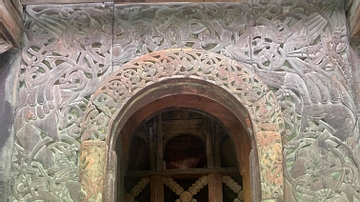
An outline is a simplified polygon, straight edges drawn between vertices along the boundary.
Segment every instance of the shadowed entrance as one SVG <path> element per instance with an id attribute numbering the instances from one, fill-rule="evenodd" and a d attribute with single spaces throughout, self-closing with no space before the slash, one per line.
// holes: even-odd
<path id="1" fill-rule="evenodd" d="M 221 105 L 205 97 L 194 95 L 178 94 L 156 100 L 138 110 L 125 125 L 120 134 L 122 138 L 118 140 L 116 148 L 122 148 L 118 161 L 123 165 L 117 173 L 126 173 L 127 177 L 119 176 L 120 187 L 127 187 L 125 198 L 142 197 L 149 198 L 145 195 L 151 195 L 151 201 L 163 201 L 164 199 L 184 197 L 184 193 L 191 194 L 189 201 L 193 197 L 200 201 L 227 201 L 230 197 L 232 202 L 235 198 L 241 201 L 251 201 L 251 188 L 254 192 L 258 180 L 251 182 L 250 163 L 251 141 L 246 131 L 242 125 L 232 113 Z M 188 147 L 187 150 L 194 150 L 191 152 L 186 152 L 183 147 Z M 206 188 L 194 190 L 194 186 Z M 185 192 L 188 187 L 192 192 Z M 180 185 L 185 185 L 185 190 Z M 202 146 L 204 153 L 200 151 Z M 132 188 L 128 188 L 129 183 Z M 120 194 L 118 197 L 123 198 Z"/>

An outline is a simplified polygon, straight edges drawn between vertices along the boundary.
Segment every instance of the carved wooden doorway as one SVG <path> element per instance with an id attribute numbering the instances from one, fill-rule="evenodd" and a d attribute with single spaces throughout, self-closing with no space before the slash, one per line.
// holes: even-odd
<path id="1" fill-rule="evenodd" d="M 164 201 L 199 202 L 244 201 L 244 193 L 242 187 L 242 177 L 240 173 L 240 166 L 236 158 L 235 148 L 228 131 L 217 118 L 208 114 L 192 109 L 183 108 L 179 109 L 171 108 L 159 111 L 156 115 L 146 119 L 138 126 L 133 135 L 130 148 L 125 157 L 126 171 L 123 188 L 125 195 L 118 197 L 124 199 L 118 201 L 133 202 L 160 202 Z M 194 96 L 184 96 L 190 99 Z"/>
<path id="2" fill-rule="evenodd" d="M 136 126 L 140 125 L 144 119 L 153 115 L 166 108 L 189 108 L 205 112 L 219 119 L 229 133 L 235 146 L 236 159 L 240 167 L 244 192 L 244 201 L 251 201 L 282 200 L 283 196 L 282 155 L 282 149 L 280 132 L 284 126 L 280 108 L 272 91 L 253 74 L 251 68 L 217 54 L 209 52 L 189 49 L 173 49 L 165 51 L 161 51 L 142 56 L 124 66 L 105 81 L 103 85 L 91 96 L 91 104 L 86 109 L 82 126 L 82 130 L 80 154 L 80 179 L 88 198 L 102 198 L 106 201 L 116 201 L 116 193 L 123 191 L 117 188 L 123 187 L 126 168 L 126 158 Z M 93 165 L 89 154 L 97 157 L 101 162 Z M 100 182 L 99 188 L 93 189 L 88 182 Z M 120 146 L 115 143 L 121 142 Z M 120 196 L 126 195 L 121 192 Z"/>
<path id="3" fill-rule="evenodd" d="M 121 131 L 115 147 L 120 165 L 118 169 L 119 176 L 117 178 L 118 201 L 147 201 L 151 202 L 172 201 L 239 201 L 249 201 L 256 193 L 255 186 L 259 181 L 251 182 L 251 178 L 256 179 L 250 172 L 251 151 L 251 141 L 245 129 L 232 112 L 213 100 L 201 96 L 185 94 L 177 94 L 158 99 L 140 108 L 127 122 Z"/>

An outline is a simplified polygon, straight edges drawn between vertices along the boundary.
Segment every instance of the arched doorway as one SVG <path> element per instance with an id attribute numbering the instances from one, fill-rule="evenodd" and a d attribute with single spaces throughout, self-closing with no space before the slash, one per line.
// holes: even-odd
<path id="1" fill-rule="evenodd" d="M 120 149 L 118 161 L 123 167 L 119 168 L 118 173 L 124 173 L 126 176 L 118 176 L 119 183 L 117 190 L 125 188 L 125 197 L 131 201 L 136 197 L 143 198 L 153 201 L 175 201 L 176 197 L 180 198 L 187 194 L 192 193 L 191 197 L 197 198 L 198 201 L 227 201 L 231 198 L 241 201 L 249 201 L 254 198 L 259 198 L 259 190 L 256 192 L 256 184 L 260 184 L 258 176 L 251 176 L 250 169 L 250 160 L 255 158 L 250 155 L 252 147 L 250 138 L 246 130 L 232 112 L 213 100 L 202 96 L 185 94 L 177 94 L 158 99 L 146 105 L 140 109 L 128 120 L 120 134 L 115 150 Z M 190 189 L 194 186 L 206 188 L 196 190 Z M 119 193 L 119 198 L 125 198 Z M 189 187 L 191 192 L 186 192 Z M 144 188 L 144 194 L 140 194 Z M 125 181 L 125 185 L 120 184 Z M 186 149 L 187 145 L 191 148 Z M 153 154 L 148 156 L 145 154 Z"/>
<path id="2" fill-rule="evenodd" d="M 163 98 L 180 95 L 196 95 L 214 102 L 226 110 L 230 111 L 235 119 L 230 120 L 226 117 L 221 119 L 224 124 L 228 123 L 236 128 L 240 125 L 245 129 L 251 141 L 252 150 L 248 159 L 250 163 L 249 174 L 251 182 L 258 182 L 253 185 L 252 199 L 256 201 L 267 200 L 283 200 L 282 147 L 280 134 L 284 127 L 281 112 L 274 95 L 265 84 L 258 79 L 249 66 L 247 67 L 218 54 L 197 50 L 175 49 L 173 50 L 155 52 L 141 57 L 125 65 L 104 83 L 93 96 L 84 116 L 80 162 L 80 178 L 88 199 L 93 198 L 105 198 L 105 201 L 114 201 L 115 183 L 117 169 L 116 162 L 115 146 L 116 139 L 126 137 L 119 133 L 127 130 L 126 122 L 142 121 L 144 116 L 130 120 L 132 116 L 142 108 L 152 102 Z M 193 108 L 211 113 L 203 109 L 206 105 L 198 103 L 198 108 L 189 106 L 193 102 L 189 101 L 186 107 Z M 94 162 L 88 155 L 95 155 L 98 162 Z M 95 189 L 89 182 L 93 183 L 101 182 Z M 235 145 L 240 145 L 236 138 L 232 137 Z M 237 158 L 241 156 L 240 151 L 236 150 Z M 127 151 L 126 144 L 123 145 L 122 151 Z M 125 162 L 118 162 L 120 167 Z M 237 134 L 230 131 L 231 136 Z"/>

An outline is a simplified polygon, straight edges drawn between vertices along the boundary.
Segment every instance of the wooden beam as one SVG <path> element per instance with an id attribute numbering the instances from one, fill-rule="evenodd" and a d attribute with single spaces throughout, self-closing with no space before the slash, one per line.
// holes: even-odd
<path id="1" fill-rule="evenodd" d="M 171 2 L 168 0 L 114 0 L 115 3 L 166 3 Z M 248 0 L 172 0 L 171 3 L 182 2 L 248 2 Z"/>
<path id="2" fill-rule="evenodd" d="M 163 184 L 161 176 L 157 175 L 153 176 L 151 176 L 150 185 L 150 193 L 151 191 L 150 197 L 150 201 L 153 202 L 159 202 L 164 201 L 164 184 Z"/>
<path id="3" fill-rule="evenodd" d="M 71 0 L 21 0 L 21 4 L 25 6 L 26 5 L 31 5 L 48 4 L 72 4 L 89 3 L 103 3 L 112 2 L 115 0 L 75 0 L 77 1 Z"/>
<path id="4" fill-rule="evenodd" d="M 161 3 L 168 2 L 166 3 L 172 2 L 170 3 L 183 2 L 248 2 L 248 0 L 171 0 L 173 1 L 165 0 L 75 0 L 77 1 L 71 0 L 21 0 L 21 4 L 23 5 L 27 5 L 48 4 L 69 4 L 90 3 L 102 3 L 113 2 L 117 4 L 128 3 Z"/>
<path id="5" fill-rule="evenodd" d="M 209 202 L 222 202 L 223 200 L 223 195 L 222 182 L 222 178 L 221 174 L 217 173 L 211 173 L 208 177 L 208 190 Z"/>
<path id="6" fill-rule="evenodd" d="M 163 138 L 162 121 L 161 115 L 160 113 L 157 117 L 157 126 L 156 143 L 157 144 L 156 147 L 157 151 L 156 160 L 156 169 L 159 170 L 163 170 L 164 168 L 164 149 Z"/>
<path id="7" fill-rule="evenodd" d="M 164 170 L 152 171 L 148 170 L 132 171 L 127 171 L 126 176 L 129 177 L 142 177 L 156 175 L 171 176 L 175 178 L 176 178 L 177 175 L 182 175 L 180 176 L 188 175 L 201 176 L 213 173 L 227 174 L 229 175 L 236 174 L 240 175 L 239 169 L 235 167 L 231 167 L 227 168 L 201 168 L 181 169 L 172 169 Z"/>

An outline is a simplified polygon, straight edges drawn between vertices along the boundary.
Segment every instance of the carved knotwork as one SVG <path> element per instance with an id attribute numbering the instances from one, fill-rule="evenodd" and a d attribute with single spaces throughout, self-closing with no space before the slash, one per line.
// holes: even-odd
<path id="1" fill-rule="evenodd" d="M 79 162 L 78 164 L 80 126 L 88 101 L 88 97 L 101 82 L 101 77 L 105 75 L 110 66 L 111 28 L 111 12 L 101 4 L 91 4 L 80 9 L 75 6 L 57 5 L 26 6 L 24 22 L 24 31 L 22 53 L 22 62 L 20 69 L 18 97 L 14 130 L 16 135 L 13 167 L 11 175 L 12 181 L 12 189 L 10 201 L 29 201 L 33 200 L 56 201 L 80 201 Z M 25 183 L 24 179 L 32 179 L 33 173 L 44 173 L 38 179 Z M 27 169 L 23 170 L 16 166 L 17 162 L 21 162 L 23 168 L 26 162 Z M 57 150 L 49 145 L 56 144 L 62 145 Z M 103 122 L 98 119 L 93 122 Z M 35 188 L 42 183 L 41 188 Z M 30 159 L 26 156 L 33 155 Z"/>
<path id="2" fill-rule="evenodd" d="M 157 82 L 168 79 L 175 78 L 192 78 L 213 83 L 225 89 L 236 97 L 247 108 L 254 123 L 255 131 L 268 130 L 272 130 L 281 131 L 282 122 L 280 108 L 276 104 L 276 100 L 275 96 L 257 77 L 250 69 L 234 61 L 220 55 L 209 52 L 191 49 L 173 49 L 164 51 L 154 52 L 139 58 L 125 65 L 111 77 L 107 79 L 102 87 L 92 96 L 91 101 L 101 112 L 110 117 L 113 117 L 118 114 L 124 104 L 140 90 Z M 84 130 L 100 131 L 98 124 L 89 124 L 89 127 L 84 127 Z M 89 108 L 85 116 L 93 113 L 93 108 Z M 84 141 L 89 138 L 87 133 L 81 137 Z M 102 140 L 106 138 L 106 135 L 101 137 L 92 137 Z M 106 125 L 106 122 L 101 123 Z"/>
<path id="3" fill-rule="evenodd" d="M 261 176 L 260 174 L 262 184 L 261 185 L 263 190 L 268 194 L 267 196 L 268 198 L 273 197 L 282 192 L 280 187 L 283 183 L 283 162 L 281 157 L 282 151 L 282 145 L 280 135 L 279 133 L 272 131 L 262 131 L 256 134 L 257 138 L 257 142 L 259 150 L 259 161 L 261 162 L 260 166 L 260 170 Z"/>
<path id="4" fill-rule="evenodd" d="M 153 61 L 143 66 L 144 70 L 141 75 L 129 70 L 123 75 L 128 83 L 115 82 L 105 88 L 114 92 L 115 97 L 105 97 L 106 93 L 89 103 L 89 97 L 112 72 L 122 71 L 123 66 L 138 57 L 158 51 L 179 48 L 187 48 L 216 53 L 223 58 L 229 58 L 251 72 L 247 74 L 256 77 L 255 83 L 262 82 L 257 90 L 249 91 L 241 102 L 246 106 L 251 106 L 255 126 L 258 130 L 279 131 L 282 136 L 285 165 L 284 174 L 289 187 L 291 200 L 341 200 L 345 201 L 360 200 L 358 165 L 360 165 L 357 117 L 351 86 L 353 73 L 347 59 L 348 41 L 343 7 L 337 2 L 310 4 L 305 3 L 260 5 L 243 3 L 237 4 L 228 3 L 222 4 L 136 5 L 131 6 L 117 5 L 109 7 L 104 4 L 70 5 L 51 5 L 27 6 L 24 21 L 24 35 L 15 123 L 15 143 L 11 179 L 11 201 L 29 200 L 40 195 L 47 200 L 76 201 L 78 196 L 72 190 L 79 185 L 77 178 L 72 176 L 73 181 L 62 180 L 64 176 L 72 175 L 79 164 L 70 155 L 78 155 L 77 148 L 68 153 L 64 148 L 76 148 L 81 135 L 86 139 L 106 139 L 111 114 L 115 112 L 121 99 L 125 100 L 145 84 L 158 81 L 159 72 Z M 196 76 L 200 79 L 209 78 L 210 82 L 224 83 L 226 88 L 236 92 L 242 84 L 240 79 L 227 84 L 232 79 L 231 67 L 226 66 L 217 73 L 201 69 L 202 78 L 194 72 L 198 68 L 187 65 L 176 73 L 176 77 Z M 46 141 L 62 144 L 61 149 L 49 149 Z M 46 177 L 39 183 L 31 176 L 43 172 Z M 219 65 L 216 60 L 203 60 L 204 64 Z M 87 105 L 86 118 L 91 124 L 82 123 Z M 70 159 L 65 166 L 56 162 L 67 162 L 61 153 Z M 275 100 L 280 104 L 273 108 Z M 103 107 L 100 103 L 106 103 L 109 107 Z M 52 175 L 58 172 L 66 175 Z M 267 84 L 270 88 L 262 91 Z M 32 179 L 30 183 L 22 179 Z M 169 66 L 167 71 L 174 72 Z M 277 127 L 272 123 L 281 123 Z M 185 59 L 183 64 L 190 64 Z M 161 73 L 166 79 L 166 72 Z M 214 74 L 213 78 L 207 74 Z M 108 99 L 117 101 L 112 103 Z"/>
<path id="5" fill-rule="evenodd" d="M 168 79 L 175 78 L 190 78 L 207 81 L 223 88 L 236 97 L 240 102 L 244 104 L 250 115 L 254 124 L 254 131 L 270 130 L 281 131 L 283 124 L 281 117 L 280 107 L 278 106 L 274 95 L 257 77 L 251 70 L 236 62 L 220 55 L 213 53 L 198 50 L 188 49 L 171 49 L 173 50 L 159 51 L 143 56 L 125 65 L 111 77 L 107 79 L 102 87 L 92 95 L 91 102 L 100 110 L 94 110 L 96 107 L 89 107 L 84 116 L 87 117 L 93 117 L 84 123 L 82 140 L 93 139 L 105 140 L 107 134 L 102 134 L 103 128 L 107 128 L 105 124 L 110 124 L 111 122 L 102 121 L 98 122 L 96 120 L 109 117 L 116 117 L 126 102 L 140 90 L 157 82 Z M 263 189 L 263 197 L 268 198 L 276 198 L 282 195 L 283 182 L 282 171 L 282 159 L 281 152 L 271 150 L 270 152 L 275 159 L 270 159 L 266 161 L 259 161 L 261 168 L 261 181 Z M 274 137 L 278 147 L 273 149 L 281 148 L 281 137 L 279 135 Z M 276 174 L 270 178 L 265 176 L 273 172 L 273 169 L 278 166 Z M 277 183 L 272 182 L 273 177 L 277 178 Z M 262 137 L 256 136 L 259 142 Z M 260 149 L 260 153 L 266 150 Z M 96 121 L 92 124 L 92 120 Z M 262 156 L 266 155 L 258 154 Z"/>
<path id="6" fill-rule="evenodd" d="M 30 152 L 19 145 L 15 143 L 15 155 L 14 162 L 12 165 L 12 173 L 18 177 L 10 180 L 14 201 L 19 201 L 26 200 L 30 201 L 43 200 L 50 200 L 56 202 L 60 202 L 66 200 L 66 197 L 70 197 L 74 200 L 81 201 L 80 188 L 78 172 L 79 169 L 77 164 L 78 152 L 80 148 L 80 144 L 73 138 L 66 136 L 60 136 L 60 141 L 55 141 L 48 137 L 42 136 L 42 139 L 39 140 L 36 147 Z M 41 136 L 35 128 L 28 128 L 27 132 L 36 134 Z M 47 161 L 42 160 L 42 156 L 47 156 Z M 51 162 L 51 166 L 46 166 Z M 52 189 L 52 192 L 47 191 Z"/>

